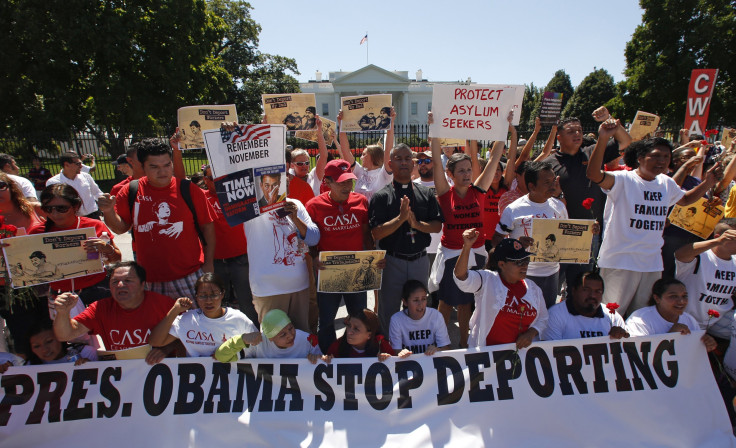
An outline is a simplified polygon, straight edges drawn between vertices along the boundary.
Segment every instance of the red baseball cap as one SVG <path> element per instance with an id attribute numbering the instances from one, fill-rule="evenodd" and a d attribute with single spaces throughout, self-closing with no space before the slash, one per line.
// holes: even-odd
<path id="1" fill-rule="evenodd" d="M 358 179 L 350 170 L 350 164 L 346 160 L 342 159 L 336 159 L 326 163 L 324 175 L 326 177 L 330 177 L 333 181 L 339 183 L 351 179 Z"/>

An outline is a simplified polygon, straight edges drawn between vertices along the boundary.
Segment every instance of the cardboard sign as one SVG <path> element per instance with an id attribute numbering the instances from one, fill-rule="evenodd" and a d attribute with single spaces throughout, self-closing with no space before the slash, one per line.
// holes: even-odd
<path id="1" fill-rule="evenodd" d="M 384 258 L 386 251 L 382 250 L 373 251 L 359 251 L 355 252 L 343 251 L 332 251 L 320 252 L 319 259 L 326 268 L 318 271 L 318 292 L 349 293 L 381 289 L 382 277 L 382 270 L 375 268 L 375 264 Z"/>
<path id="2" fill-rule="evenodd" d="M 660 117 L 654 114 L 642 111 L 637 111 L 637 112 L 630 128 L 629 133 L 634 141 L 642 140 L 648 136 L 653 136 L 660 122 Z"/>
<path id="3" fill-rule="evenodd" d="M 718 69 L 696 69 L 692 71 L 690 83 L 688 89 L 688 95 L 684 128 L 689 130 L 689 135 L 696 134 L 703 135 L 706 128 L 711 98 L 713 94 L 714 86 L 718 73 Z"/>
<path id="4" fill-rule="evenodd" d="M 179 144 L 180 150 L 193 149 L 199 149 L 204 148 L 203 132 L 208 130 L 219 129 L 223 121 L 233 122 L 237 122 L 237 114 L 235 105 L 231 104 L 229 105 L 213 105 L 189 106 L 178 109 L 178 125 L 181 138 Z"/>
<path id="5" fill-rule="evenodd" d="M 262 95 L 263 110 L 266 116 L 266 122 L 269 124 L 281 124 L 285 125 L 288 131 L 311 130 L 316 128 L 315 118 L 316 112 L 315 94 L 311 93 L 294 93 L 292 94 L 266 94 Z"/>
<path id="6" fill-rule="evenodd" d="M 706 240 L 711 235 L 716 225 L 724 216 L 724 207 L 719 205 L 715 206 L 708 203 L 707 199 L 701 198 L 696 202 L 688 206 L 683 206 L 675 205 L 669 215 L 670 224 L 681 228 Z"/>
<path id="7" fill-rule="evenodd" d="M 322 124 L 322 130 L 326 145 L 329 146 L 335 143 L 337 126 L 336 122 L 330 120 L 322 117 L 320 117 Z M 318 138 L 317 129 L 313 130 L 300 130 L 295 132 L 295 137 L 310 141 L 317 142 Z"/>
<path id="8" fill-rule="evenodd" d="M 515 88 L 515 97 L 513 103 L 514 103 L 511 110 L 515 113 L 512 120 L 512 126 L 518 126 L 520 121 L 521 112 L 522 112 L 523 101 L 525 90 L 525 85 L 506 85 L 505 88 Z"/>
<path id="9" fill-rule="evenodd" d="M 435 85 L 433 89 L 432 104 L 434 121 L 429 128 L 429 137 L 435 137 L 458 138 L 476 140 L 506 140 L 509 126 L 507 119 L 509 111 L 513 110 L 517 95 L 515 87 L 496 85 Z"/>
<path id="10" fill-rule="evenodd" d="M 87 253 L 82 246 L 83 242 L 96 237 L 95 228 L 83 228 L 64 231 L 54 232 L 3 239 L 7 246 L 2 248 L 11 282 L 14 288 L 29 286 L 85 276 L 103 272 L 103 266 L 100 258 Z"/>
<path id="11" fill-rule="evenodd" d="M 556 262 L 578 264 L 588 264 L 590 260 L 590 255 L 593 233 L 593 226 L 594 220 L 569 220 L 547 219 L 534 219 L 532 223 L 532 237 L 535 243 L 528 250 L 536 254 L 531 257 L 530 262 Z"/>
<path id="12" fill-rule="evenodd" d="M 350 132 L 359 132 L 384 131 L 390 128 L 391 124 L 391 118 L 392 96 L 389 94 L 382 94 L 378 95 L 371 95 L 344 97 L 341 98 L 341 107 L 343 115 L 341 126 L 341 131 Z"/>
<path id="13" fill-rule="evenodd" d="M 543 93 L 540 111 L 540 120 L 542 125 L 554 125 L 559 121 L 561 114 L 563 97 L 564 93 L 558 93 L 550 91 L 546 91 Z"/>
<path id="14" fill-rule="evenodd" d="M 217 197 L 229 226 L 235 226 L 258 216 L 264 212 L 277 208 L 283 207 L 286 194 L 285 145 L 286 126 L 282 125 L 255 124 L 237 126 L 233 133 L 223 130 L 209 131 L 204 134 L 208 157 L 211 163 Z"/>
<path id="15" fill-rule="evenodd" d="M 723 128 L 721 143 L 728 151 L 732 142 L 736 136 L 736 128 Z"/>

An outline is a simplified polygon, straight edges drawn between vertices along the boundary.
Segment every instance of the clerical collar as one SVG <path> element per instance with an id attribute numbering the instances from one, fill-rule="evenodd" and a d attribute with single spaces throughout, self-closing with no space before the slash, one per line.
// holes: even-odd
<path id="1" fill-rule="evenodd" d="M 409 183 L 405 184 L 403 184 L 395 180 L 393 182 L 395 188 L 398 189 L 409 189 L 413 182 L 410 181 Z"/>
<path id="2" fill-rule="evenodd" d="M 565 302 L 567 309 L 570 314 L 574 316 L 580 315 L 582 314 L 578 313 L 574 306 L 572 302 L 573 302 L 572 299 L 566 299 Z M 599 305 L 598 310 L 597 308 L 596 313 L 590 318 L 603 318 L 604 314 L 602 309 L 602 305 Z"/>

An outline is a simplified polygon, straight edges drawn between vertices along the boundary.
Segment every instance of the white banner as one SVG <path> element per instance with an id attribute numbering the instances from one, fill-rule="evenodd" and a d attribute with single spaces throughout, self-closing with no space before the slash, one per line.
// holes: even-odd
<path id="1" fill-rule="evenodd" d="M 698 332 L 687 336 L 670 334 L 616 341 L 607 337 L 553 342 L 539 342 L 515 355 L 513 344 L 478 350 L 461 350 L 378 362 L 374 359 L 340 359 L 314 365 L 303 359 L 257 359 L 225 365 L 208 358 L 171 359 L 152 367 L 139 360 L 88 363 L 78 367 L 69 364 L 31 367 L 12 367 L 0 377 L 0 439 L 3 447 L 101 446 L 106 447 L 157 446 L 204 447 L 233 446 L 502 446 L 650 446 L 717 447 L 736 446 L 724 405 L 717 388 Z"/>
<path id="2" fill-rule="evenodd" d="M 521 105 L 517 98 L 518 86 L 498 85 L 457 85 L 437 84 L 433 86 L 432 107 L 434 122 L 429 129 L 429 137 L 436 137 L 491 140 L 506 140 L 509 126 L 507 119 L 509 111 L 515 110 L 515 114 L 520 114 Z M 523 100 L 523 88 L 521 95 Z"/>

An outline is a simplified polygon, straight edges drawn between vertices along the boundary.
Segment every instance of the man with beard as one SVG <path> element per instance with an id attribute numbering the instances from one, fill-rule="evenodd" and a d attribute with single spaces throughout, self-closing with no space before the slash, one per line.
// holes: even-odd
<path id="1" fill-rule="evenodd" d="M 589 271 L 580 274 L 576 277 L 572 286 L 572 297 L 557 304 L 549 309 L 548 325 L 541 339 L 548 340 L 573 339 L 595 337 L 608 335 L 613 339 L 629 338 L 629 334 L 626 329 L 624 319 L 615 311 L 604 310 L 601 304 L 604 289 L 603 278 L 596 272 Z"/>

